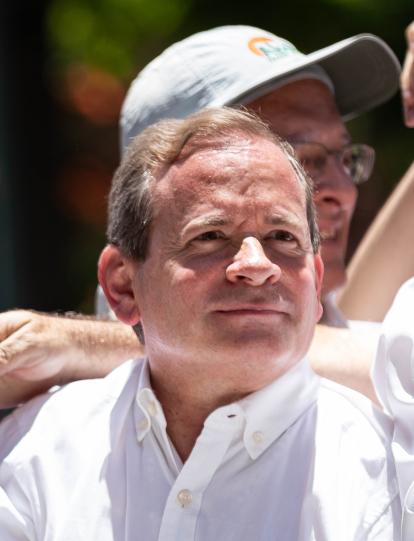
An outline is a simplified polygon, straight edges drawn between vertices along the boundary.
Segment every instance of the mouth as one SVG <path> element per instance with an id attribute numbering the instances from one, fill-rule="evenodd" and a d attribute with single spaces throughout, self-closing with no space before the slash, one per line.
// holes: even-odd
<path id="1" fill-rule="evenodd" d="M 271 316 L 280 315 L 284 313 L 274 310 L 269 310 L 247 309 L 232 309 L 230 310 L 218 310 L 217 313 L 225 315 L 233 315 L 238 316 L 238 315 L 242 316 L 246 315 L 261 316 Z"/>
<path id="2" fill-rule="evenodd" d="M 273 305 L 236 305 L 234 306 L 224 307 L 217 310 L 216 309 L 216 313 L 221 315 L 228 316 L 244 316 L 267 317 L 272 317 L 276 316 L 287 315 L 287 311 Z"/>

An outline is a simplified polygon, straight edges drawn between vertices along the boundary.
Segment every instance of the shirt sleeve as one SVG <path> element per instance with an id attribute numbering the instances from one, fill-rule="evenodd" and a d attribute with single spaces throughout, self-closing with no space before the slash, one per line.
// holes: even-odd
<path id="1" fill-rule="evenodd" d="M 403 539 L 414 539 L 414 277 L 401 287 L 383 323 L 382 329 L 372 373 L 372 377 L 377 394 L 387 414 L 392 417 L 394 424 L 392 447 L 393 454 L 395 461 L 400 491 L 400 496 L 403 507 Z"/>
<path id="2" fill-rule="evenodd" d="M 4 489 L 0 486 L 0 539 L 3 541 L 35 541 L 33 529 L 27 520 L 21 515 L 12 502 Z"/>
<path id="3" fill-rule="evenodd" d="M 412 537 L 406 540 L 401 538 L 401 507 L 399 497 L 397 495 L 384 512 L 374 524 L 364 538 L 365 541 L 383 541 L 387 540 L 392 541 L 412 541 Z"/>
<path id="4" fill-rule="evenodd" d="M 18 465 L 12 458 L 14 444 L 18 444 L 19 434 L 18 425 L 12 421 L 13 415 L 0 424 L 0 455 L 1 459 L 0 466 L 0 541 L 36 541 L 32 518 L 30 518 L 31 501 L 23 489 L 19 481 L 20 474 Z"/>
<path id="5" fill-rule="evenodd" d="M 35 522 L 35 515 L 34 510 L 38 508 L 38 502 L 33 491 L 28 489 L 27 478 L 23 464 L 26 452 L 21 453 L 20 448 L 25 447 L 34 448 L 32 441 L 24 442 L 29 430 L 35 418 L 39 408 L 47 399 L 48 395 L 38 397 L 17 410 L 0 422 L 0 541 L 35 541 L 39 539 L 38 532 Z"/>

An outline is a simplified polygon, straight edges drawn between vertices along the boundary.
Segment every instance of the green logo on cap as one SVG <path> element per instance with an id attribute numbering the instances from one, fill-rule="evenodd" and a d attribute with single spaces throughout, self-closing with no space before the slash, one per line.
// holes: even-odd
<path id="1" fill-rule="evenodd" d="M 248 45 L 249 49 L 255 54 L 259 56 L 265 56 L 269 60 L 273 62 L 274 61 L 287 56 L 297 51 L 297 49 L 290 43 L 284 40 L 275 41 L 275 40 L 269 37 L 257 37 L 249 40 Z"/>

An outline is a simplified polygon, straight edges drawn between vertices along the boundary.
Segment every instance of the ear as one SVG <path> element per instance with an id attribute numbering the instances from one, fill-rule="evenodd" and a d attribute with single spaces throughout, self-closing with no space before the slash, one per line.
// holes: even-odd
<path id="1" fill-rule="evenodd" d="M 324 273 L 324 266 L 323 261 L 319 252 L 314 256 L 315 278 L 315 283 L 317 294 L 318 301 L 317 318 L 318 322 L 321 318 L 323 313 L 323 309 L 321 301 L 321 297 L 322 285 Z"/>
<path id="2" fill-rule="evenodd" d="M 112 245 L 109 245 L 105 247 L 100 256 L 98 264 L 98 280 L 112 309 L 119 320 L 128 325 L 136 325 L 140 320 L 140 315 L 139 308 L 134 293 L 132 285 L 137 263 L 133 262 L 124 256 L 118 248 Z"/>

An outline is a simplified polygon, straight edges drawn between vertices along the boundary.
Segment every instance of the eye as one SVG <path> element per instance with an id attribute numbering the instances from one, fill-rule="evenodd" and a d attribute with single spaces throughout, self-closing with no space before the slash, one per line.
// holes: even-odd
<path id="1" fill-rule="evenodd" d="M 303 244 L 303 239 L 302 239 L 289 231 L 285 230 L 276 230 L 268 233 L 264 240 L 270 249 L 282 254 L 295 257 L 303 255 L 306 250 Z"/>
<path id="2" fill-rule="evenodd" d="M 200 242 L 209 242 L 223 239 L 225 238 L 224 234 L 219 231 L 208 231 L 199 235 L 193 239 L 193 241 Z"/>
<path id="3" fill-rule="evenodd" d="M 283 230 L 278 230 L 270 233 L 270 234 L 266 237 L 271 240 L 275 240 L 288 243 L 297 243 L 297 240 L 295 236 L 291 233 L 287 231 Z"/>

